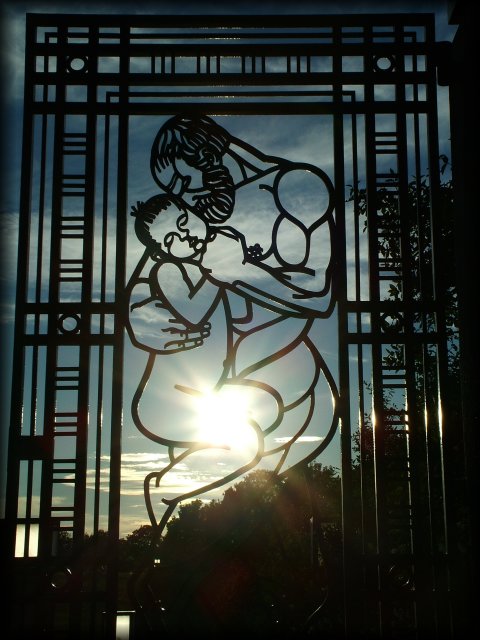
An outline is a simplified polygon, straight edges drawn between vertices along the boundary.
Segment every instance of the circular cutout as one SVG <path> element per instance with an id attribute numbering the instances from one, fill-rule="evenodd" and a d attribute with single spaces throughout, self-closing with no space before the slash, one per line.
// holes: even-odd
<path id="1" fill-rule="evenodd" d="M 380 323 L 382 332 L 386 333 L 395 331 L 398 332 L 402 332 L 404 329 L 404 320 L 402 312 L 392 312 L 390 313 L 382 313 L 380 316 Z"/>
<path id="2" fill-rule="evenodd" d="M 385 72 L 388 71 L 392 71 L 395 69 L 396 63 L 394 56 L 376 56 L 374 59 L 374 67 L 376 71 L 381 71 Z"/>
<path id="3" fill-rule="evenodd" d="M 72 571 L 68 568 L 54 570 L 50 576 L 50 583 L 52 588 L 56 590 L 63 590 L 69 587 L 71 582 L 72 576 Z"/>
<path id="4" fill-rule="evenodd" d="M 396 564 L 391 566 L 389 570 L 389 576 L 392 583 L 395 587 L 406 588 L 411 587 L 412 581 L 412 572 L 410 567 Z"/>
<path id="5" fill-rule="evenodd" d="M 88 64 L 88 57 L 67 57 L 67 70 L 74 73 L 81 73 L 86 72 Z"/>
<path id="6" fill-rule="evenodd" d="M 80 317 L 76 315 L 66 314 L 62 314 L 58 319 L 58 328 L 61 333 L 68 334 L 72 334 L 80 332 Z"/>

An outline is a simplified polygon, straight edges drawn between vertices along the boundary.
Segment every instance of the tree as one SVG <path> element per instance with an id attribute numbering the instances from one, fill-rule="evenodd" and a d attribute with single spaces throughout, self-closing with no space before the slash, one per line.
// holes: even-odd
<path id="1" fill-rule="evenodd" d="M 340 479 L 335 469 L 313 463 L 293 470 L 283 479 L 269 471 L 254 471 L 225 492 L 222 500 L 203 503 L 198 499 L 179 507 L 178 514 L 167 524 L 167 531 L 156 552 L 156 563 L 152 557 L 149 568 L 139 582 L 143 609 L 150 621 L 172 633 L 194 631 L 215 632 L 236 630 L 243 633 L 274 632 L 279 629 L 292 632 L 307 631 L 309 618 L 324 601 L 329 586 L 327 564 L 337 565 L 341 557 L 340 518 Z M 127 537 L 126 545 L 143 538 L 147 528 L 143 527 Z"/>

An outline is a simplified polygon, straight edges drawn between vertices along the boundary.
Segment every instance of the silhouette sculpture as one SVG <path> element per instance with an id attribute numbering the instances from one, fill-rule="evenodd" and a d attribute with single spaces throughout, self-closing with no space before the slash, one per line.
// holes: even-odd
<path id="1" fill-rule="evenodd" d="M 321 330 L 321 320 L 330 317 L 335 305 L 333 280 L 334 246 L 333 186 L 327 175 L 316 166 L 266 155 L 234 137 L 209 117 L 178 115 L 167 121 L 159 130 L 152 147 L 150 167 L 154 180 L 162 191 L 132 207 L 135 232 L 145 249 L 130 279 L 127 290 L 129 302 L 127 329 L 133 345 L 146 352 L 146 363 L 131 404 L 134 423 L 141 433 L 168 452 L 168 464 L 144 477 L 145 503 L 157 542 L 178 503 L 229 484 L 252 469 L 269 469 L 279 476 L 317 457 L 330 442 L 337 428 L 338 393 L 335 381 L 311 334 L 314 327 Z M 214 396 L 216 402 L 231 402 L 232 394 L 243 399 L 246 410 L 244 421 L 228 418 L 214 436 L 199 427 L 197 406 L 203 399 Z M 213 471 L 206 480 L 200 478 L 194 485 L 173 487 L 179 471 L 193 464 L 209 464 Z M 154 331 L 144 332 L 145 321 Z M 156 500 L 155 489 L 160 488 L 160 500 Z"/>

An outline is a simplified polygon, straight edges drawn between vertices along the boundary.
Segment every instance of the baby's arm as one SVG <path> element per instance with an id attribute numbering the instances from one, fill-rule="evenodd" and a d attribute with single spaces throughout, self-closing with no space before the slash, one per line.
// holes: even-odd
<path id="1" fill-rule="evenodd" d="M 140 279 L 131 289 L 129 301 L 129 314 L 127 329 L 133 344 L 142 349 L 159 353 L 174 353 L 201 346 L 211 333 L 209 319 L 220 299 L 220 292 L 218 287 L 207 281 L 196 266 L 189 271 L 191 276 L 198 275 L 199 279 L 194 283 L 183 266 L 168 262 L 155 264 L 148 278 Z"/>
<path id="2" fill-rule="evenodd" d="M 163 262 L 154 267 L 150 274 L 150 287 L 152 292 L 165 308 L 169 309 L 172 316 L 192 330 L 208 321 L 216 307 L 220 298 L 219 287 L 208 280 L 198 265 L 185 263 Z"/>
<path id="3" fill-rule="evenodd" d="M 195 348 L 202 345 L 204 341 L 210 334 L 210 326 L 208 322 L 196 328 L 188 327 L 177 318 L 173 317 L 169 310 L 156 298 L 151 295 L 149 284 L 144 281 L 132 287 L 129 303 L 129 313 L 127 325 L 127 330 L 133 344 L 141 349 L 161 354 L 168 354 Z"/>

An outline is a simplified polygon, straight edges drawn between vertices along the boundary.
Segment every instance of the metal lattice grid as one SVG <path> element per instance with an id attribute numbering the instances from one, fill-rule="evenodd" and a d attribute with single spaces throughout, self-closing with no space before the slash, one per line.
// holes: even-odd
<path id="1" fill-rule="evenodd" d="M 440 269 L 444 229 L 440 213 L 440 183 L 437 111 L 436 47 L 432 15 L 394 16 L 263 17 L 261 27 L 255 17 L 28 16 L 17 306 L 8 482 L 8 514 L 13 581 L 13 629 L 24 631 L 39 625 L 63 638 L 80 629 L 86 638 L 104 628 L 112 638 L 118 607 L 117 541 L 120 533 L 122 479 L 121 475 L 125 385 L 126 286 L 132 272 L 132 226 L 128 212 L 144 185 L 131 183 L 149 171 L 130 164 L 130 151 L 144 133 L 149 145 L 158 128 L 176 114 L 206 115 L 255 149 L 267 120 L 280 136 L 291 121 L 299 131 L 312 131 L 308 162 L 324 171 L 333 186 L 333 290 L 336 356 L 332 368 L 332 388 L 337 387 L 342 485 L 344 562 L 341 589 L 346 633 L 363 628 L 382 637 L 446 628 L 460 616 L 455 585 L 457 509 L 448 470 L 462 462 L 455 457 L 460 437 L 455 429 L 456 407 L 449 362 L 450 327 L 448 281 Z M 74 552 L 67 562 L 56 555 L 57 540 L 64 534 L 72 535 Z M 107 531 L 107 547 L 87 548 L 84 535 Z M 293 137 L 286 141 L 287 158 L 306 162 Z M 357 438 L 361 478 L 360 494 L 351 471 Z"/>

